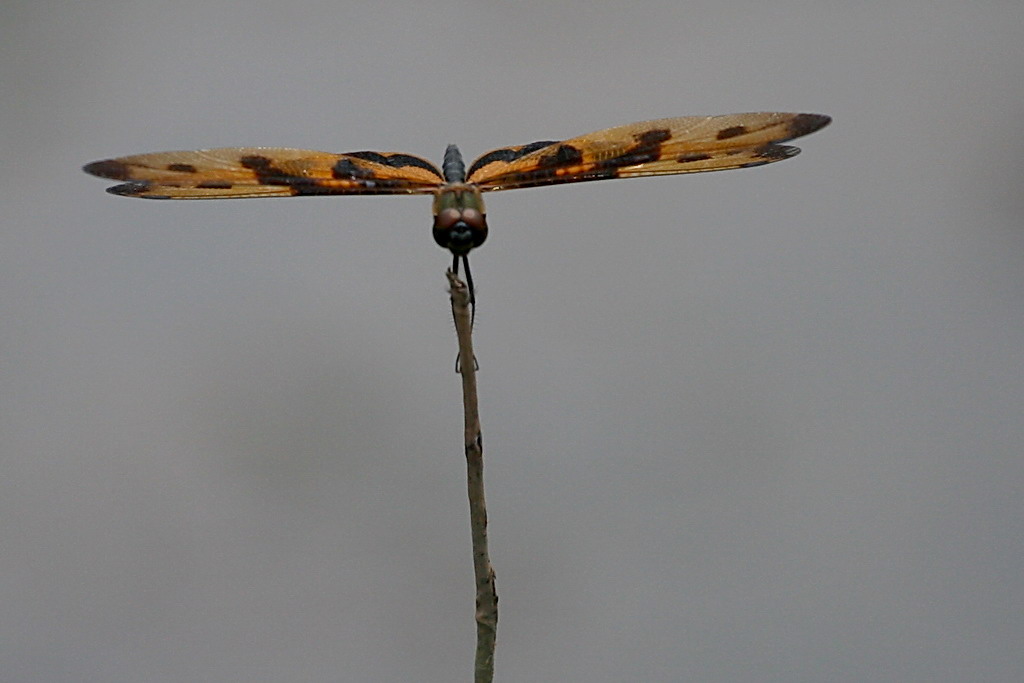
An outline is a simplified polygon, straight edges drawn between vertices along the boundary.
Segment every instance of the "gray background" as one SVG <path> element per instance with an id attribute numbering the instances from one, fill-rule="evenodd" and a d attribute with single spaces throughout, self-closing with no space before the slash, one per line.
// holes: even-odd
<path id="1" fill-rule="evenodd" d="M 251 145 L 410 152 L 438 160 L 449 141 L 472 157 L 497 146 L 563 137 L 651 117 L 761 110 L 826 112 L 834 125 L 800 142 L 800 158 L 760 170 L 531 189 L 488 196 L 492 237 L 473 259 L 479 289 L 478 344 L 493 552 L 501 601 L 497 680 L 521 682 L 721 681 L 726 682 L 1023 681 L 1024 241 L 1020 120 L 1024 114 L 1024 6 L 1019 2 L 387 2 L 43 1 L 0 4 L 0 142 L 3 146 L 0 295 L 0 681 L 75 682 L 468 681 L 474 640 L 472 580 L 454 343 L 443 274 L 450 257 L 431 242 L 428 198 L 382 197 L 193 203 L 143 202 L 112 197 L 78 168 L 89 160 L 144 151 Z"/>

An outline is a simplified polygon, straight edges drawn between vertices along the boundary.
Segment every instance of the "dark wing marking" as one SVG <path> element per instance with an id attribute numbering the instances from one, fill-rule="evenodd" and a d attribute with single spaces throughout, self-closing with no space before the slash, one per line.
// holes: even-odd
<path id="1" fill-rule="evenodd" d="M 557 141 L 539 141 L 524 145 L 512 147 L 508 147 L 496 149 L 489 152 L 476 159 L 470 167 L 467 173 L 468 176 L 473 176 L 477 170 L 496 162 L 504 164 L 508 164 L 523 157 L 528 154 L 543 148 L 556 144 Z"/>
<path id="2" fill-rule="evenodd" d="M 798 148 L 778 144 L 813 132 L 827 125 L 831 119 L 824 115 L 788 113 L 747 113 L 718 116 L 670 118 L 637 123 L 598 131 L 564 141 L 498 149 L 483 155 L 472 164 L 467 181 L 489 191 L 612 178 L 689 173 L 751 167 L 786 159 L 798 153 Z"/>
<path id="3" fill-rule="evenodd" d="M 99 161 L 86 165 L 83 170 L 96 176 L 130 182 L 107 189 L 113 194 L 155 199 L 200 199 L 361 194 L 428 194 L 444 182 L 439 170 L 428 161 L 411 155 L 396 153 L 361 152 L 334 154 L 309 150 L 256 147 L 163 152 L 137 155 Z"/>

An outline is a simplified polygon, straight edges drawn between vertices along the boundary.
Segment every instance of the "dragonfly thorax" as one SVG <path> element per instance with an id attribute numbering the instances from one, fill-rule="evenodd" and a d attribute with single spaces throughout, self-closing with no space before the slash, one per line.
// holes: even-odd
<path id="1" fill-rule="evenodd" d="M 482 244 L 486 239 L 488 231 L 484 205 L 479 189 L 471 185 L 448 185 L 439 189 L 434 201 L 434 213 L 433 236 L 438 245 L 449 250 L 456 255 L 463 255 Z"/>

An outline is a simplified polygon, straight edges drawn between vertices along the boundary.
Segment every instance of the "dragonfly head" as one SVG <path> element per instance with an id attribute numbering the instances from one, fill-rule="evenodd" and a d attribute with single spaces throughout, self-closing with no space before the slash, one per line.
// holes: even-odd
<path id="1" fill-rule="evenodd" d="M 456 255 L 463 255 L 484 243 L 488 233 L 484 204 L 479 189 L 471 185 L 454 185 L 443 187 L 435 196 L 433 212 L 434 212 L 433 235 L 438 245 L 449 250 Z"/>

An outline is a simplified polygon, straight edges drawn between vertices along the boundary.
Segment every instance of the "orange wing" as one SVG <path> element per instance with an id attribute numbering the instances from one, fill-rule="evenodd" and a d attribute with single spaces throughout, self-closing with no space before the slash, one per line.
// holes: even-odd
<path id="1" fill-rule="evenodd" d="M 163 152 L 137 155 L 99 161 L 86 165 L 83 170 L 96 176 L 131 182 L 107 188 L 113 194 L 154 199 L 201 199 L 358 194 L 429 194 L 444 182 L 441 173 L 432 163 L 416 156 L 397 153 L 360 152 L 336 154 L 308 150 L 255 147 Z"/>
<path id="2" fill-rule="evenodd" d="M 816 131 L 829 123 L 831 117 L 814 114 L 782 113 L 746 113 L 718 116 L 669 118 L 638 123 L 602 130 L 560 142 L 547 141 L 493 150 L 478 158 L 469 168 L 467 182 L 478 185 L 482 191 L 491 191 L 613 178 L 690 173 L 751 167 L 782 160 L 798 154 L 799 148 L 778 144 Z"/>

